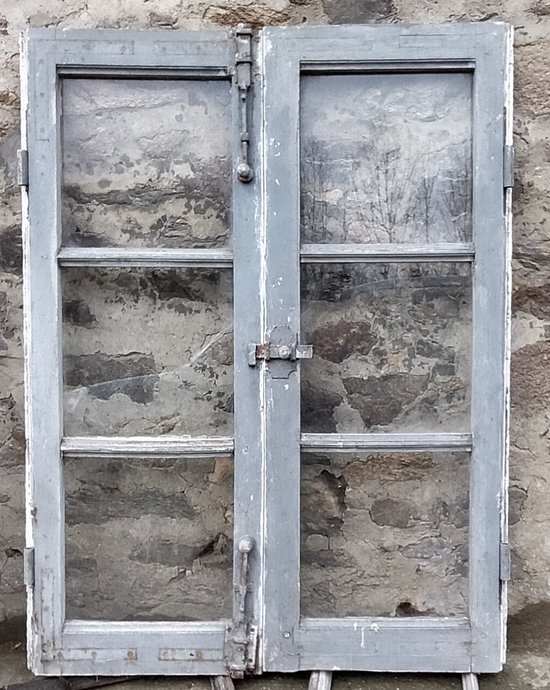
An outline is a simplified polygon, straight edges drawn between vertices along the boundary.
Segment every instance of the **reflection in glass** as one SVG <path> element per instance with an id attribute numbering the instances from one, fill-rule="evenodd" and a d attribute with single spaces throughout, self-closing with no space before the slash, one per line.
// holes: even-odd
<path id="1" fill-rule="evenodd" d="M 132 458 L 116 459 L 94 458 L 65 458 L 64 467 L 66 494 L 65 510 L 66 530 L 66 609 L 68 619 L 118 620 L 211 620 L 231 617 L 232 604 L 233 460 L 229 458 L 178 460 Z"/>
<path id="2" fill-rule="evenodd" d="M 218 80 L 109 79 L 64 79 L 62 94 L 62 145 L 63 155 L 62 182 L 63 244 L 83 246 L 218 247 L 228 243 L 231 199 L 231 103 L 229 82 Z"/>
<path id="3" fill-rule="evenodd" d="M 180 434 L 232 436 L 233 412 L 233 369 L 232 274 L 230 270 L 196 269 L 162 270 L 120 269 L 78 269 L 63 269 L 64 427 L 65 435 L 149 435 Z"/>
<path id="4" fill-rule="evenodd" d="M 471 240 L 471 146 L 472 136 L 471 113 L 471 75 L 463 73 L 427 74 L 361 74 L 310 76 L 301 77 L 301 235 L 304 243 L 395 243 L 463 242 Z"/>
<path id="5" fill-rule="evenodd" d="M 466 264 L 306 264 L 302 266 L 301 305 L 301 341 L 313 344 L 314 359 L 301 362 L 301 420 L 303 432 L 360 432 L 371 431 L 447 432 L 469 431 L 471 346 L 471 289 L 470 266 Z"/>
<path id="6" fill-rule="evenodd" d="M 315 454 L 303 453 L 302 457 L 301 498 L 301 615 L 310 617 L 371 616 L 441 616 L 466 614 L 468 597 L 468 511 L 469 455 L 465 453 L 437 453 Z"/>

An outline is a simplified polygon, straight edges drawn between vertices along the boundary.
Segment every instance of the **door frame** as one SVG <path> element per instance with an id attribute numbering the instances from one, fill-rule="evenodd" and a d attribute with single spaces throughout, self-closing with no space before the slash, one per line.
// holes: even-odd
<path id="1" fill-rule="evenodd" d="M 229 32 L 82 30 L 29 30 L 22 39 L 22 150 L 22 174 L 24 225 L 26 426 L 28 430 L 26 579 L 28 595 L 28 660 L 33 672 L 48 675 L 228 675 L 227 621 L 180 623 L 64 621 L 64 511 L 62 453 L 124 452 L 143 456 L 143 444 L 62 439 L 62 399 L 60 266 L 234 266 L 234 439 L 206 439 L 198 442 L 202 454 L 235 452 L 235 545 L 244 535 L 253 537 L 247 616 L 259 633 L 257 671 L 333 670 L 476 672 L 497 672 L 504 661 L 507 552 L 507 465 L 511 190 L 502 181 L 511 140 L 511 28 L 499 23 L 425 26 L 365 26 L 264 28 L 253 88 L 249 95 L 252 181 L 244 184 L 233 174 L 233 250 L 110 250 L 60 249 L 60 78 L 65 76 L 191 74 L 230 79 L 235 69 L 235 45 Z M 299 271 L 301 260 L 337 257 L 350 248 L 330 249 L 311 246 L 300 256 L 299 137 L 298 105 L 300 64 L 344 71 L 354 64 L 361 69 L 467 69 L 474 72 L 474 247 L 453 245 L 409 249 L 384 245 L 355 248 L 346 260 L 356 260 L 370 251 L 370 260 L 437 260 L 468 259 L 474 267 L 474 346 L 472 434 L 388 435 L 353 440 L 366 449 L 395 447 L 473 449 L 471 485 L 470 618 L 382 618 L 300 619 L 299 607 L 300 527 L 300 448 L 330 439 L 300 434 L 299 362 L 249 360 L 250 344 L 291 345 L 300 333 Z M 234 169 L 241 155 L 240 122 L 242 102 L 235 87 L 233 97 Z M 197 441 L 179 441 L 178 457 L 197 456 Z M 241 556 L 234 548 L 234 578 L 237 585 Z M 156 455 L 168 452 L 161 438 Z M 234 596 L 234 619 L 239 604 Z"/>

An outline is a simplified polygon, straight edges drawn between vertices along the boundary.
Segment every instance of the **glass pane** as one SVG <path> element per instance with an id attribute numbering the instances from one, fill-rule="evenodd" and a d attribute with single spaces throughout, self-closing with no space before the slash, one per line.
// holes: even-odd
<path id="1" fill-rule="evenodd" d="M 232 604 L 233 463 L 232 458 L 176 460 L 133 458 L 119 459 L 91 458 L 65 458 L 66 514 L 66 610 L 68 619 L 119 620 L 209 620 L 231 617 Z"/>
<path id="2" fill-rule="evenodd" d="M 162 270 L 120 269 L 63 269 L 64 425 L 66 435 L 148 435 L 179 434 L 232 435 L 233 409 L 232 274 L 230 270 L 196 269 Z"/>
<path id="3" fill-rule="evenodd" d="M 301 215 L 302 241 L 308 243 L 410 243 L 469 241 L 472 237 L 471 202 L 472 83 L 470 74 L 362 74 L 306 76 L 301 81 Z"/>
<path id="4" fill-rule="evenodd" d="M 64 244 L 86 246 L 215 247 L 228 244 L 231 197 L 231 113 L 230 82 L 218 80 L 64 79 L 63 86 L 62 146 L 63 150 L 63 179 L 62 200 Z"/>
<path id="5" fill-rule="evenodd" d="M 461 615 L 467 612 L 468 584 L 468 507 L 469 455 L 465 453 L 315 454 L 302 455 L 301 501 L 301 614 L 308 617 L 373 616 Z"/>
<path id="6" fill-rule="evenodd" d="M 302 342 L 313 344 L 313 359 L 301 362 L 301 419 L 303 432 L 432 431 L 469 431 L 471 348 L 471 288 L 470 267 L 466 264 L 368 264 L 306 264 L 302 266 Z"/>

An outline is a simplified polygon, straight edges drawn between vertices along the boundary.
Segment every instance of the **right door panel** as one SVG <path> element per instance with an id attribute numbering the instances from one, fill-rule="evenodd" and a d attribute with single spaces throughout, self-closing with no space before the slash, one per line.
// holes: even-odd
<path id="1" fill-rule="evenodd" d="M 494 672 L 502 666 L 502 590 L 499 575 L 499 553 L 505 522 L 500 501 L 506 472 L 507 252 L 502 175 L 503 126 L 509 32 L 504 25 L 448 27 L 357 27 L 267 30 L 264 39 L 266 93 L 267 267 L 267 327 L 271 333 L 284 326 L 284 304 L 300 341 L 313 346 L 313 359 L 301 362 L 285 384 L 285 411 L 273 405 L 267 416 L 268 464 L 278 459 L 268 448 L 284 432 L 288 453 L 278 468 L 268 468 L 266 574 L 267 617 L 264 656 L 265 670 L 324 669 L 455 672 Z M 274 523 L 290 525 L 295 516 L 301 531 L 287 530 L 287 549 L 276 541 Z M 280 242 L 285 242 L 288 269 L 280 275 Z M 289 424 L 289 411 L 300 409 L 300 425 Z M 283 99 L 275 75 L 287 73 Z M 286 480 L 286 502 L 281 506 L 281 490 Z M 267 393 L 279 385 L 268 380 Z"/>

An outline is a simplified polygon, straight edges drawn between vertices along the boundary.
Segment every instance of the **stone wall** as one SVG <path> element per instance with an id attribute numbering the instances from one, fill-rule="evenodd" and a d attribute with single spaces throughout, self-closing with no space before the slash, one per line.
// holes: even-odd
<path id="1" fill-rule="evenodd" d="M 550 183 L 550 3 L 546 0 L 452 0 L 406 2 L 402 0 L 232 0 L 211 4 L 198 0 L 48 0 L 5 1 L 0 9 L 0 505 L 0 636 L 16 634 L 25 612 L 22 566 L 24 539 L 24 452 L 20 204 L 15 162 L 19 139 L 19 31 L 27 26 L 195 29 L 247 23 L 259 26 L 266 24 L 476 21 L 503 19 L 516 25 L 515 140 L 517 155 L 517 184 L 515 189 L 511 480 L 510 484 L 513 575 L 510 598 L 512 612 L 541 610 L 550 600 L 550 504 L 547 493 L 550 471 L 550 263 L 548 187 Z M 418 457 L 412 465 L 398 456 L 390 459 L 372 456 L 367 461 L 377 482 L 389 464 L 400 480 L 394 492 L 384 498 L 361 495 L 362 460 L 354 457 L 341 467 L 336 458 L 312 456 L 304 466 L 311 483 L 303 495 L 308 517 L 304 519 L 303 577 L 306 584 L 317 562 L 339 578 L 378 577 L 364 570 L 373 554 L 350 551 L 346 538 L 363 528 L 380 537 L 389 565 L 400 564 L 409 579 L 416 559 L 428 559 L 442 534 L 453 542 L 452 552 L 398 601 L 400 585 L 390 582 L 377 601 L 380 612 L 404 614 L 431 610 L 424 595 L 432 577 L 449 576 L 454 585 L 442 607 L 461 611 L 463 588 L 465 496 L 461 494 L 414 498 L 422 472 L 429 467 L 434 495 L 437 491 L 439 466 L 430 456 Z M 179 578 L 193 572 L 196 600 L 184 603 L 190 616 L 209 617 L 195 602 L 222 586 L 229 545 L 231 516 L 227 492 L 232 477 L 226 460 L 208 463 L 205 487 L 181 467 L 176 485 L 165 488 L 159 467 L 151 467 L 152 485 L 136 482 L 102 467 L 86 484 L 86 476 L 70 481 L 67 509 L 71 563 L 82 582 L 81 591 L 69 590 L 75 612 L 89 606 L 85 593 L 97 591 L 98 533 L 105 528 L 98 515 L 102 509 L 122 536 L 138 529 L 140 537 L 125 544 L 125 557 L 140 570 L 143 586 L 135 594 L 138 604 L 149 596 L 150 606 L 143 616 L 170 616 L 146 586 L 150 563 L 160 563 L 171 569 L 166 591 L 171 595 Z M 67 337 L 74 348 L 67 363 L 74 405 L 84 404 L 78 390 L 93 387 L 91 424 L 111 400 L 116 427 L 125 426 L 124 415 L 151 399 L 150 381 L 171 387 L 169 353 L 161 350 L 157 359 L 120 351 L 115 361 L 90 362 L 86 349 L 99 326 L 93 286 L 88 291 L 71 282 L 73 293 L 65 308 Z M 205 314 L 217 280 L 198 284 L 190 278 L 151 274 L 140 287 L 142 301 L 164 293 L 165 309 L 190 311 L 199 302 Z M 196 538 L 185 552 L 149 538 L 169 528 L 178 497 L 191 486 L 189 512 L 206 492 L 219 499 L 213 519 L 189 526 Z M 97 234 L 89 212 L 90 193 L 102 193 L 110 214 L 119 212 L 113 187 L 89 178 L 89 189 L 76 188 L 69 176 L 78 171 L 78 160 L 68 162 L 67 201 L 70 216 L 78 218 L 87 235 Z M 438 353 L 428 353 L 421 365 L 439 368 L 440 397 L 461 364 L 449 347 L 443 334 Z M 365 418 L 364 394 L 357 388 L 361 375 L 348 376 L 349 409 L 366 424 L 372 424 L 372 415 Z M 209 226 L 202 229 L 205 240 L 223 237 L 223 213 L 213 205 Z M 128 492 L 138 503 L 111 502 L 108 511 L 97 488 L 97 477 L 118 497 Z M 211 403 L 222 427 L 232 413 L 228 391 Z M 345 614 L 346 602 L 325 599 L 322 591 L 307 604 L 313 614 L 323 605 Z M 106 611 L 124 574 L 114 571 L 104 582 Z M 214 363 L 228 373 L 227 343 L 222 339 L 213 346 Z M 346 358 L 326 345 L 324 362 L 333 371 Z M 130 218 L 125 238 L 140 243 L 136 220 Z M 75 115 L 86 118 L 87 99 L 76 94 Z M 333 416 L 338 390 L 326 392 L 329 419 Z M 392 383 L 391 372 L 382 384 L 407 396 L 408 387 Z M 157 241 L 171 219 L 167 209 L 162 226 L 150 227 Z M 113 387 L 111 380 L 132 377 L 131 390 Z M 210 565 L 214 579 L 201 579 L 197 563 Z M 136 516 L 144 495 L 152 506 L 148 516 Z M 460 410 L 460 391 L 455 388 L 450 411 Z M 391 538 L 391 528 L 407 529 L 405 539 Z M 328 330 L 312 312 L 310 328 Z M 95 544 L 85 553 L 78 552 L 79 539 Z M 122 602 L 119 616 L 126 614 L 136 601 Z M 199 367 L 191 385 L 204 385 Z M 335 562 L 335 554 L 352 564 L 348 569 Z M 169 207 L 165 197 L 148 201 Z M 186 212 L 195 213 L 197 200 L 192 200 Z M 362 343 L 369 342 L 369 334 L 357 332 Z M 369 512 L 361 508 L 367 499 L 373 501 Z M 81 517 L 77 505 L 91 509 Z M 189 343 L 190 351 L 206 343 Z M 162 410 L 162 419 L 170 418 L 170 410 Z M 412 391 L 413 398 L 431 391 Z M 116 282 L 107 282 L 108 289 L 115 290 Z M 125 397 L 126 408 L 115 404 Z M 164 107 L 172 107 L 167 93 Z M 227 602 L 217 601 L 220 612 Z"/>

